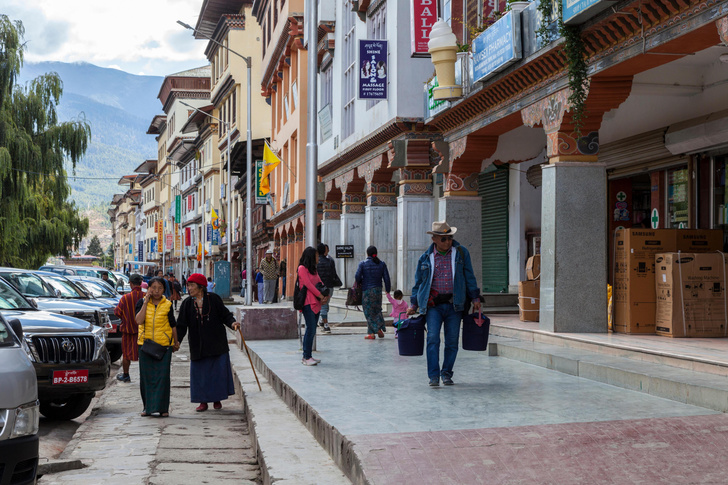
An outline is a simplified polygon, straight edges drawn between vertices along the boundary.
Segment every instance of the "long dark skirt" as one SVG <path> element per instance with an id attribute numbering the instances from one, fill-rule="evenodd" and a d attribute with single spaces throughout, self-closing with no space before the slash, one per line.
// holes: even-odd
<path id="1" fill-rule="evenodd" d="M 209 357 L 198 360 L 191 361 L 190 370 L 190 386 L 191 402 L 196 403 L 203 403 L 221 401 L 226 399 L 231 395 L 235 395 L 235 390 L 230 360 L 228 352 L 219 356 Z"/>
<path id="2" fill-rule="evenodd" d="M 172 353 L 172 347 L 168 347 L 164 357 L 160 360 L 155 360 L 140 350 L 139 355 L 140 383 L 140 391 L 144 407 L 144 411 L 148 414 L 159 413 L 168 413 L 170 400 L 170 369 Z"/>
<path id="3" fill-rule="evenodd" d="M 380 329 L 385 331 L 385 323 L 382 314 L 382 287 L 376 287 L 363 291 L 362 298 L 362 303 L 363 311 L 367 321 L 368 331 L 369 334 L 377 333 Z"/>

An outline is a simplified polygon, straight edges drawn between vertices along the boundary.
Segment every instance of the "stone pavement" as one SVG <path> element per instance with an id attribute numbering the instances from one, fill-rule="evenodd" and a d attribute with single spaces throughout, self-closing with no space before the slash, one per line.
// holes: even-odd
<path id="1" fill-rule="evenodd" d="M 87 420 L 81 425 L 60 458 L 67 460 L 81 460 L 87 468 L 46 475 L 39 480 L 39 484 L 109 485 L 154 484 L 243 483 L 260 484 L 260 471 L 241 400 L 236 394 L 223 402 L 223 409 L 197 413 L 194 408 L 198 405 L 189 402 L 189 353 L 185 342 L 181 350 L 173 355 L 170 418 L 140 417 L 142 406 L 139 391 L 138 364 L 133 362 L 131 369 L 132 382 L 127 384 L 116 381 L 104 390 Z"/>
<path id="2" fill-rule="evenodd" d="M 315 367 L 301 366 L 297 341 L 259 341 L 247 342 L 255 354 L 256 366 L 354 483 L 389 484 L 456 484 L 479 483 L 517 484 L 608 483 L 728 483 L 728 472 L 721 457 L 728 440 L 728 418 L 721 413 L 577 377 L 485 353 L 459 351 L 453 386 L 428 387 L 425 357 L 400 357 L 391 332 L 386 338 L 368 342 L 359 335 L 318 335 L 318 350 L 314 356 L 323 362 Z"/>

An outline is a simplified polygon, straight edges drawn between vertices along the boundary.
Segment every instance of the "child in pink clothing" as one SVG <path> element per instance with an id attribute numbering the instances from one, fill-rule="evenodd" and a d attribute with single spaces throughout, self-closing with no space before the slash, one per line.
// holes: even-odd
<path id="1" fill-rule="evenodd" d="M 387 298 L 392 306 L 392 311 L 389 315 L 394 318 L 393 324 L 397 329 L 398 325 L 398 322 L 405 319 L 408 306 L 407 302 L 403 300 L 403 293 L 399 290 L 394 290 L 393 296 L 388 293 L 386 294 Z M 398 338 L 397 331 L 395 333 L 395 338 Z"/>

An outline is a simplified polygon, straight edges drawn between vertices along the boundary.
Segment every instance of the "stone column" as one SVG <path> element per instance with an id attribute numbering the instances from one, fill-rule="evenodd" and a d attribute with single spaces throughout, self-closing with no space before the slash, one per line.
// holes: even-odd
<path id="1" fill-rule="evenodd" d="M 396 268 L 398 284 L 405 294 L 410 294 L 413 286 L 416 267 L 419 258 L 431 243 L 431 236 L 425 233 L 432 227 L 433 207 L 433 183 L 431 169 L 428 165 L 419 167 L 407 167 L 399 170 L 399 175 L 397 205 L 397 246 L 398 256 Z"/>
<path id="2" fill-rule="evenodd" d="M 342 207 L 341 202 L 331 201 L 323 201 L 323 213 L 321 241 L 329 246 L 330 251 L 330 255 L 336 263 L 336 269 L 343 282 L 344 260 L 335 257 L 335 246 L 341 244 L 341 219 Z"/>
<path id="3" fill-rule="evenodd" d="M 592 79 L 587 104 L 588 115 L 580 131 L 576 131 L 571 114 L 564 115 L 571 107 L 568 100 L 571 92 L 567 89 L 556 93 L 523 110 L 522 117 L 526 125 L 543 124 L 547 137 L 547 154 L 550 163 L 543 168 L 540 311 L 540 330 L 559 332 L 607 332 L 607 181 L 605 165 L 597 162 L 599 145 L 598 131 L 603 113 L 618 106 L 628 96 L 631 89 L 631 78 Z"/>
<path id="4" fill-rule="evenodd" d="M 365 210 L 365 245 L 377 247 L 379 258 L 386 263 L 390 273 L 392 288 L 398 289 L 396 240 L 397 200 L 395 183 L 391 182 L 392 172 L 382 168 L 387 155 L 380 155 L 361 165 L 357 169 L 359 176 L 365 180 L 366 197 L 367 203 Z"/>

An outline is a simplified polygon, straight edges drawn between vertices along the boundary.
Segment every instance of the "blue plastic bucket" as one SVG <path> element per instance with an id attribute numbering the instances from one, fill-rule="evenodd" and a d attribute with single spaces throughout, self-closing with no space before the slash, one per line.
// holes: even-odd
<path id="1" fill-rule="evenodd" d="M 487 316 L 478 313 L 474 313 L 463 317 L 462 340 L 462 346 L 463 350 L 476 351 L 483 351 L 487 350 L 490 322 Z M 477 320 L 482 317 L 482 324 L 478 326 Z"/>
<path id="2" fill-rule="evenodd" d="M 425 324 L 426 320 L 424 315 L 420 315 L 403 321 L 400 325 L 398 331 L 398 339 L 399 355 L 404 356 L 420 356 L 424 354 L 425 328 Z"/>

